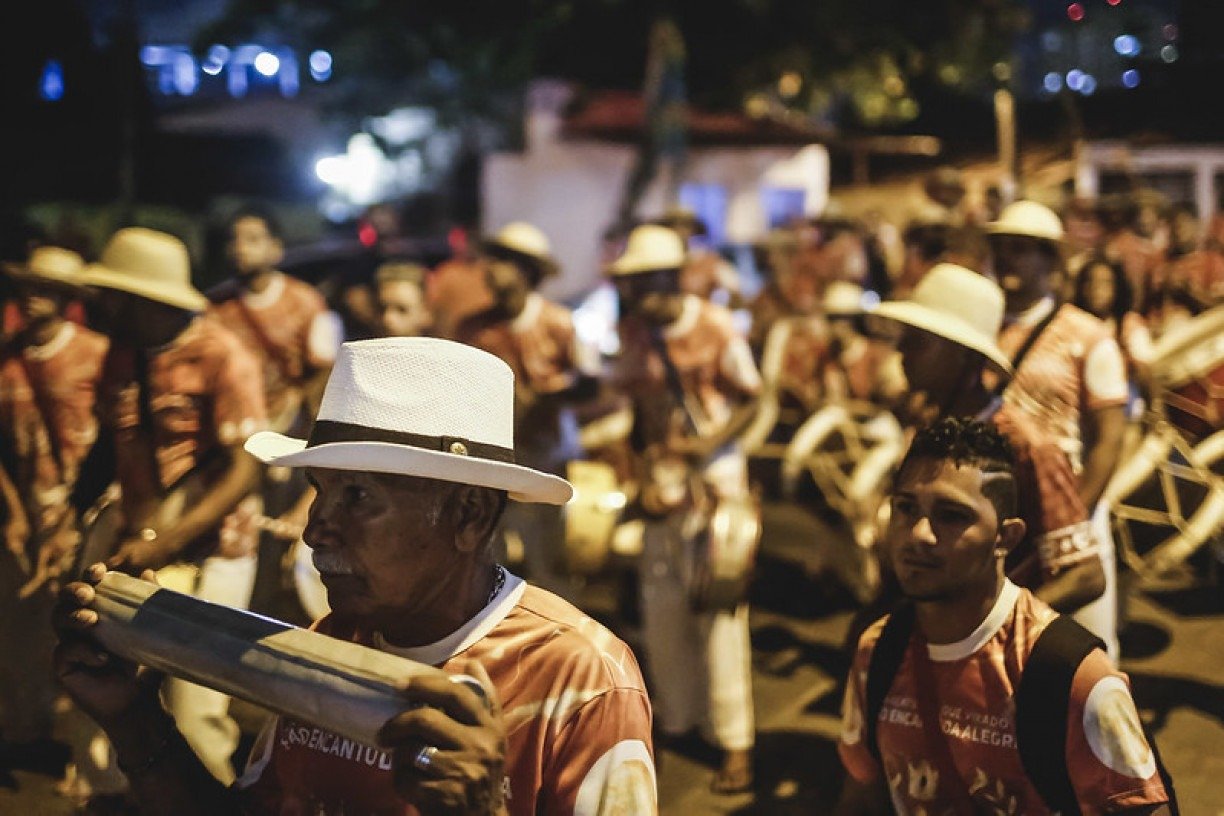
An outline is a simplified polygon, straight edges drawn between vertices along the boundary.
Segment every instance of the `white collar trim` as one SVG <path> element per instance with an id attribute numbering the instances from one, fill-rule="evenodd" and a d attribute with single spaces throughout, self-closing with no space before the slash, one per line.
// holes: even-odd
<path id="1" fill-rule="evenodd" d="M 950 662 L 965 659 L 983 647 L 1000 630 L 1011 614 L 1020 595 L 1019 587 L 1009 580 L 1005 579 L 1002 589 L 992 608 L 986 617 L 968 637 L 960 641 L 947 644 L 927 644 L 930 660 L 937 662 Z"/>
<path id="2" fill-rule="evenodd" d="M 525 581 L 507 571 L 505 584 L 501 590 L 485 608 L 455 632 L 434 643 L 416 647 L 397 647 L 388 643 L 380 633 L 374 632 L 374 646 L 380 650 L 428 665 L 439 666 L 465 651 L 489 633 L 493 628 L 504 620 L 519 601 L 526 587 Z"/>
<path id="3" fill-rule="evenodd" d="M 672 338 L 678 338 L 688 334 L 696 327 L 700 310 L 700 299 L 694 295 L 686 295 L 682 307 L 681 313 L 677 319 L 662 330 L 665 337 Z"/>
<path id="4" fill-rule="evenodd" d="M 522 311 L 511 322 L 510 327 L 513 332 L 520 333 L 532 327 L 537 321 L 543 309 L 543 299 L 538 293 L 532 292 L 527 295 Z"/>
<path id="5" fill-rule="evenodd" d="M 1055 307 L 1055 301 L 1053 296 L 1047 295 L 1032 306 L 1016 315 L 1015 323 L 1024 326 L 1034 326 L 1051 313 Z"/>
<path id="6" fill-rule="evenodd" d="M 46 343 L 42 345 L 28 345 L 23 350 L 24 357 L 41 362 L 51 359 L 61 352 L 69 343 L 75 334 L 73 322 L 66 319 L 54 336 Z"/>
<path id="7" fill-rule="evenodd" d="M 269 285 L 265 290 L 259 293 L 243 290 L 240 296 L 244 304 L 251 308 L 260 309 L 266 309 L 279 301 L 286 287 L 285 275 L 278 271 L 273 271 Z"/>

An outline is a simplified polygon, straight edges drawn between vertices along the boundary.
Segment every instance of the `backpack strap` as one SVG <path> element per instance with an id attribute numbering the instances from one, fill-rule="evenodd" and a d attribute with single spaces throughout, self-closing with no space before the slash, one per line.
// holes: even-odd
<path id="1" fill-rule="evenodd" d="M 1048 806 L 1068 816 L 1081 813 L 1066 764 L 1067 720 L 1073 679 L 1082 661 L 1095 649 L 1105 650 L 1103 642 L 1069 616 L 1058 616 L 1039 636 L 1025 666 L 1016 695 L 1016 727 L 1017 745 L 1025 772 Z M 1156 762 L 1157 768 L 1169 798 L 1169 810 L 1176 816 L 1179 812 L 1172 779 L 1162 761 L 1155 741 L 1145 725 L 1140 724 Z"/>
<path id="2" fill-rule="evenodd" d="M 865 745 L 878 763 L 881 758 L 877 738 L 879 717 L 885 699 L 900 668 L 914 628 L 915 620 L 915 609 L 912 603 L 902 601 L 895 606 L 884 626 L 870 657 L 866 682 L 866 707 L 864 725 Z"/>
<path id="3" fill-rule="evenodd" d="M 1027 775 L 1048 806 L 1069 816 L 1080 812 L 1066 765 L 1067 720 L 1072 682 L 1079 665 L 1096 648 L 1104 649 L 1103 642 L 1069 616 L 1060 615 L 1041 632 L 1027 660 L 1015 695 L 1016 711 L 1016 737 L 1022 764 Z"/>

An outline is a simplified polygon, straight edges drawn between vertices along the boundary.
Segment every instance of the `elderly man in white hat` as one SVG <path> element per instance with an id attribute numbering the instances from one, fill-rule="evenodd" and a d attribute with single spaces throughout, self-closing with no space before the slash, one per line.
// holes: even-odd
<path id="1" fill-rule="evenodd" d="M 524 582 L 496 563 L 491 544 L 508 500 L 561 505 L 573 496 L 567 481 L 514 462 L 513 371 L 494 356 L 464 345 L 433 338 L 390 338 L 347 343 L 342 347 L 308 440 L 261 432 L 247 441 L 247 450 L 269 464 L 304 468 L 318 492 L 305 535 L 328 592 L 332 613 L 315 625 L 325 634 L 478 678 L 490 693 L 490 706 L 468 687 L 445 680 L 415 679 L 403 687 L 404 711 L 384 725 L 378 746 L 356 746 L 325 730 L 283 718 L 274 719 L 254 745 L 247 771 L 234 787 L 225 788 L 205 774 L 148 687 L 142 688 L 112 654 L 100 660 L 88 632 L 92 614 L 79 608 L 93 593 L 88 583 L 74 584 L 59 612 L 65 640 L 58 656 L 67 690 L 109 730 L 141 802 L 151 813 L 200 813 L 559 814 L 649 814 L 657 811 L 650 732 L 651 708 L 636 661 L 624 643 L 562 599 Z"/>
<path id="2" fill-rule="evenodd" d="M 714 608 L 698 607 L 689 578 L 703 567 L 683 554 L 703 551 L 695 542 L 711 528 L 700 508 L 748 496 L 746 459 L 733 441 L 753 417 L 761 381 L 748 346 L 726 309 L 681 291 L 679 279 L 687 250 L 677 233 L 659 225 L 643 225 L 631 232 L 624 253 L 608 267 L 621 303 L 621 351 L 608 385 L 631 402 L 633 417 L 632 443 L 641 475 L 637 501 L 646 518 L 642 558 L 638 568 L 646 657 L 662 734 L 678 739 L 699 727 L 723 752 L 723 763 L 712 785 L 717 792 L 738 792 L 751 787 L 754 734 L 747 604 L 742 597 Z"/>
<path id="3" fill-rule="evenodd" d="M 896 339 L 911 398 L 905 410 L 912 425 L 927 425 L 945 417 L 971 417 L 991 423 L 1009 439 L 1016 453 L 1021 517 L 1027 526 L 1024 540 L 1009 553 L 1006 565 L 1009 577 L 1060 612 L 1073 613 L 1100 596 L 1105 586 L 1105 564 L 1086 508 L 1075 489 L 1068 458 L 1051 435 L 1027 415 L 988 391 L 982 382 L 985 371 L 1005 380 L 1012 375 L 1011 363 L 994 340 L 1004 317 L 1004 294 L 994 282 L 966 268 L 946 263 L 935 266 L 906 300 L 886 301 L 873 310 L 870 321 Z M 1098 628 L 1093 632 L 1108 642 L 1114 639 L 1113 628 Z"/>
<path id="4" fill-rule="evenodd" d="M 89 313 L 112 341 L 98 387 L 99 443 L 84 465 L 75 498 L 86 507 L 101 495 L 102 511 L 84 538 L 83 562 L 106 561 L 111 568 L 138 575 L 147 569 L 158 570 L 162 584 L 210 601 L 245 609 L 255 580 L 258 533 L 254 518 L 259 499 L 253 495 L 261 466 L 241 449 L 246 437 L 267 424 L 261 366 L 239 339 L 205 311 L 210 301 L 192 285 L 189 252 L 181 240 L 162 232 L 134 226 L 117 231 L 107 243 L 99 261 L 84 268 L 80 280 L 93 291 Z M 168 681 L 165 694 L 180 727 L 212 773 L 225 782 L 235 778 L 230 759 L 240 740 L 239 725 L 228 715 L 229 697 L 177 679 Z M 96 751 L 78 751 L 78 764 L 90 768 L 87 778 L 97 793 L 118 794 L 124 781 L 112 771 L 87 764 Z"/>
<path id="5" fill-rule="evenodd" d="M 84 261 L 73 251 L 53 246 L 35 248 L 26 262 L 4 265 L 24 325 L 0 353 L 0 449 L 3 453 L 5 547 L 0 547 L 0 651 L 5 657 L 0 664 L 0 772 L 18 767 L 60 775 L 68 758 L 68 746 L 52 741 L 54 687 L 50 661 L 54 640 L 49 620 L 56 581 L 69 569 L 79 543 L 78 518 L 67 498 L 82 462 L 95 439 L 97 427 L 94 411 L 95 389 L 107 348 L 107 338 L 65 318 L 65 306 L 83 296 L 78 277 Z"/>
<path id="6" fill-rule="evenodd" d="M 462 321 L 453 338 L 491 353 L 505 361 L 515 373 L 516 458 L 525 465 L 550 473 L 563 474 L 567 462 L 581 456 L 577 423 L 571 405 L 594 396 L 597 382 L 592 375 L 597 367 L 594 353 L 580 342 L 569 309 L 544 297 L 537 289 L 560 270 L 547 238 L 536 226 L 523 222 L 512 222 L 481 243 L 486 282 L 494 301 L 489 308 Z M 557 506 L 528 504 L 509 507 L 502 524 L 509 548 L 522 551 L 528 579 L 573 601 L 579 588 L 564 571 L 564 520 Z"/>

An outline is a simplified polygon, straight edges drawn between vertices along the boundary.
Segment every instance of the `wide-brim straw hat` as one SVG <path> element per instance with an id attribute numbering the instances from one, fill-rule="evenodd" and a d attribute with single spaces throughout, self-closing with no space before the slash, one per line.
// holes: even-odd
<path id="1" fill-rule="evenodd" d="M 121 291 L 190 311 L 203 311 L 209 304 L 207 297 L 192 285 L 190 257 L 186 245 L 179 239 L 171 235 L 142 227 L 132 227 L 118 230 L 108 242 L 99 261 L 83 268 L 80 280 L 84 285 Z"/>
<path id="2" fill-rule="evenodd" d="M 637 227 L 630 233 L 624 253 L 608 266 L 608 273 L 614 276 L 630 275 L 670 269 L 678 269 L 684 266 L 686 259 L 686 248 L 683 239 L 673 229 L 655 224 L 646 224 Z"/>
<path id="3" fill-rule="evenodd" d="M 245 444 L 246 450 L 269 466 L 310 467 L 406 475 L 504 490 L 515 501 L 563 505 L 574 495 L 570 483 L 559 477 L 514 463 L 514 374 L 507 364 L 494 355 L 463 344 L 435 338 L 401 337 L 343 343 L 331 373 L 309 439 L 298 439 L 267 431 L 254 434 Z"/>
<path id="4" fill-rule="evenodd" d="M 78 292 L 82 289 L 81 274 L 85 264 L 80 255 L 65 248 L 50 246 L 34 248 L 25 264 L 6 262 L 3 267 L 5 273 L 16 281 L 54 287 L 71 292 Z"/>
<path id="5" fill-rule="evenodd" d="M 1012 376 L 1012 366 L 1008 356 L 997 346 L 997 338 L 1003 322 L 1005 300 L 1003 291 L 995 282 L 967 268 L 952 263 L 941 263 L 932 268 L 917 285 L 908 299 L 882 302 L 870 310 L 872 323 L 882 320 L 891 321 L 920 329 L 969 348 L 983 355 L 994 370 L 1007 377 Z"/>
<path id="6" fill-rule="evenodd" d="M 1035 201 L 1021 200 L 1007 206 L 1001 213 L 999 219 L 986 225 L 987 232 L 992 235 L 1012 235 L 1029 237 L 1061 244 L 1065 238 L 1065 231 L 1061 218 L 1051 209 Z"/>
<path id="7" fill-rule="evenodd" d="M 98 263 L 90 264 L 81 271 L 82 285 L 122 291 L 189 311 L 203 311 L 209 304 L 208 298 L 192 285 L 190 259 L 186 245 L 175 236 L 145 228 L 132 227 L 118 230 L 108 242 Z"/>
<path id="8" fill-rule="evenodd" d="M 505 226 L 494 235 L 482 240 L 481 245 L 485 252 L 496 257 L 507 257 L 512 260 L 535 268 L 542 278 L 556 274 L 559 270 L 559 264 L 552 254 L 550 242 L 543 232 L 533 225 L 525 222 L 513 222 Z"/>

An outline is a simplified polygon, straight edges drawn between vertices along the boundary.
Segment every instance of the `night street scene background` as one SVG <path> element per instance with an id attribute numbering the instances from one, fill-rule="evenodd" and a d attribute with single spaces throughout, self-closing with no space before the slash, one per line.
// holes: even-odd
<path id="1" fill-rule="evenodd" d="M 667 814 L 831 814 L 846 775 L 837 751 L 851 643 L 879 589 L 861 519 L 851 512 L 854 468 L 892 434 L 894 405 L 876 391 L 840 403 L 827 379 L 788 402 L 785 378 L 773 380 L 748 306 L 772 285 L 772 239 L 806 241 L 823 308 L 832 311 L 828 281 L 853 282 L 855 314 L 915 290 L 907 254 L 936 222 L 950 228 L 940 249 L 966 265 L 990 255 L 983 227 L 1020 198 L 1040 202 L 1063 217 L 1067 254 L 1114 253 L 1123 275 L 1165 282 L 1141 294 L 1191 320 L 1216 316 L 1183 381 L 1132 378 L 1126 441 L 1105 511 L 1117 542 L 1119 666 L 1129 677 L 1139 713 L 1176 782 L 1182 814 L 1224 814 L 1224 610 L 1221 600 L 1224 515 L 1224 198 L 1224 2 L 1213 0 L 480 0 L 460 4 L 429 0 L 42 0 L 0 10 L 1 260 L 19 263 L 39 241 L 69 248 L 93 263 L 115 230 L 138 225 L 177 235 L 190 251 L 193 283 L 205 292 L 231 276 L 225 228 L 234 209 L 253 201 L 275 213 L 284 230 L 283 271 L 318 288 L 350 340 L 378 335 L 375 272 L 390 260 L 423 266 L 439 334 L 490 302 L 475 260 L 482 240 L 510 222 L 530 221 L 547 235 L 561 272 L 542 281 L 541 293 L 572 311 L 576 335 L 609 366 L 618 354 L 616 290 L 605 271 L 634 226 L 682 210 L 702 223 L 689 246 L 712 256 L 735 279 L 714 295 L 752 344 L 775 414 L 746 430 L 748 475 L 761 511 L 762 536 L 749 591 L 755 736 L 751 787 L 729 795 L 709 790 L 721 752 L 696 735 L 656 743 L 660 812 Z M 573 578 L 571 601 L 625 640 L 642 660 L 636 550 L 608 533 L 599 566 Z M 24 760 L 0 738 L 0 814 L 87 813 L 69 775 Z M 233 762 L 241 769 L 266 714 L 237 701 L 231 711 L 244 732 Z M 834 404 L 847 406 L 845 424 L 816 440 L 810 418 Z M 257 610 L 308 626 L 307 601 Z M 521 543 L 509 540 L 504 557 L 516 575 L 527 571 Z M 1154 569 L 1153 556 L 1172 536 L 1185 545 Z M 1071 219 L 1089 211 L 1095 227 L 1100 233 L 1075 233 Z M 1136 273 L 1140 246 L 1161 258 Z M 1194 423 L 1166 407 L 1190 400 Z M 1198 265 L 1175 287 L 1177 261 Z M 1165 440 L 1141 477 L 1119 488 Z M 591 434 L 595 421 L 578 410 L 573 419 Z M 1158 320 L 1145 312 L 1159 352 Z M 61 696 L 59 719 L 77 716 Z"/>

